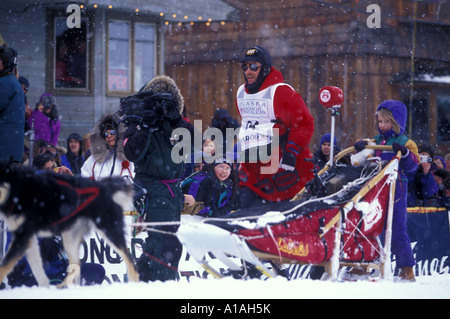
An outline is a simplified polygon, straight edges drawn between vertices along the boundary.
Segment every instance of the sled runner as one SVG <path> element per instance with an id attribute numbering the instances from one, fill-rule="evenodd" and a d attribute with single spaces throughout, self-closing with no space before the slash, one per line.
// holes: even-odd
<path id="1" fill-rule="evenodd" d="M 303 264 L 324 265 L 329 278 L 337 279 L 339 268 L 343 266 L 359 267 L 372 269 L 378 267 L 383 277 L 390 276 L 390 246 L 393 203 L 399 158 L 402 155 L 398 154 L 389 163 L 373 162 L 364 166 L 328 165 L 308 184 L 294 200 L 240 210 L 221 218 L 207 218 L 195 223 L 180 224 L 177 236 L 190 255 L 215 277 L 221 277 L 225 275 L 205 262 L 207 254 L 211 254 L 221 261 L 232 271 L 247 271 L 248 264 L 269 278 L 283 273 L 280 270 L 283 264 Z M 355 150 L 351 147 L 338 154 L 337 159 Z M 233 256 L 242 260 L 241 265 L 231 262 L 229 256 Z M 393 149 L 389 146 L 370 146 L 379 149 Z M 385 228 L 384 246 L 382 245 L 380 236 Z"/>

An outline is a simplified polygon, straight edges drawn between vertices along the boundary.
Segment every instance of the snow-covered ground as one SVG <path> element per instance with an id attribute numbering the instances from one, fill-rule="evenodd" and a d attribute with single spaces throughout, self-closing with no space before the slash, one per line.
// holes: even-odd
<path id="1" fill-rule="evenodd" d="M 73 287 L 66 289 L 59 289 L 55 287 L 45 288 L 18 288 L 0 291 L 0 299 L 65 299 L 69 298 L 92 299 L 104 298 L 109 299 L 141 299 L 250 299 L 268 299 L 345 298 L 371 298 L 394 299 L 398 298 L 417 299 L 431 298 L 436 299 L 450 299 L 450 274 L 430 276 L 419 276 L 415 283 L 410 283 L 387 281 L 370 282 L 366 281 L 346 282 L 315 281 L 308 279 L 300 279 L 288 281 L 284 278 L 280 277 L 263 280 L 254 279 L 250 280 L 238 280 L 230 278 L 218 279 L 205 279 L 193 278 L 190 282 L 184 281 L 177 282 L 129 283 L 124 284 L 120 283 L 106 284 L 98 286 L 78 287 Z"/>
<path id="2" fill-rule="evenodd" d="M 30 288 L 19 288 L 0 290 L 0 299 L 147 299 L 176 299 L 187 300 L 198 299 L 307 299 L 346 298 L 419 299 L 450 299 L 450 274 L 447 267 L 443 267 L 445 259 L 440 262 L 441 267 L 434 265 L 431 272 L 427 272 L 420 262 L 415 273 L 420 273 L 414 283 L 396 282 L 389 280 L 380 280 L 375 282 L 365 281 L 340 281 L 336 282 L 312 280 L 306 275 L 308 269 L 304 266 L 294 269 L 289 274 L 297 279 L 288 280 L 280 276 L 263 280 L 256 279 L 240 280 L 229 277 L 218 279 L 209 276 L 205 279 L 199 278 L 206 275 L 204 269 L 184 252 L 180 261 L 180 270 L 195 273 L 201 277 L 190 276 L 188 281 L 186 276 L 182 276 L 180 281 L 141 283 L 114 283 L 110 284 L 105 281 L 102 285 L 92 286 L 75 286 L 65 289 L 59 289 L 54 286 L 47 288 L 34 287 Z M 109 264 L 105 262 L 103 265 L 107 272 L 107 277 L 112 280 L 112 273 L 120 280 L 126 272 L 125 264 Z M 220 262 L 209 259 L 210 265 L 220 268 Z M 88 244 L 98 239 L 94 234 Z M 102 250 L 97 247 L 86 251 Z M 82 257 L 87 252 L 81 252 Z"/>

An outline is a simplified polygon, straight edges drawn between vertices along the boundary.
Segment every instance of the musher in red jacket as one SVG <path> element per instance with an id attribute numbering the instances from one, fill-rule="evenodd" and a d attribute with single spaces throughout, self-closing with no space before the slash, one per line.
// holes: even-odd
<path id="1" fill-rule="evenodd" d="M 238 111 L 242 120 L 239 135 L 239 143 L 241 148 L 240 185 L 241 208 L 253 206 L 258 204 L 288 200 L 295 196 L 313 176 L 312 172 L 313 164 L 303 159 L 313 157 L 308 147 L 314 131 L 314 121 L 302 97 L 292 87 L 285 83 L 282 74 L 271 66 L 271 55 L 263 47 L 254 47 L 246 50 L 241 66 L 244 73 L 245 83 L 238 89 L 236 102 Z"/>

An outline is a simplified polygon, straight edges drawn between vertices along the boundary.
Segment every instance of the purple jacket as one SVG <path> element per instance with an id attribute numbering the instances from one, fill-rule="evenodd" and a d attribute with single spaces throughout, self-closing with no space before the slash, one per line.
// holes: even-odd
<path id="1" fill-rule="evenodd" d="M 400 127 L 400 131 L 397 135 L 393 130 L 384 133 L 379 130 L 380 134 L 374 137 L 377 145 L 390 145 L 397 143 L 406 147 L 408 151 L 399 161 L 399 176 L 396 183 L 394 203 L 394 209 L 392 229 L 392 252 L 396 257 L 396 266 L 399 268 L 407 266 L 412 267 L 415 263 L 415 261 L 411 247 L 411 243 L 407 231 L 407 203 L 408 183 L 407 174 L 413 174 L 417 169 L 418 165 L 418 152 L 417 145 L 405 135 L 403 134 L 406 126 L 407 112 L 406 106 L 401 102 L 393 100 L 388 100 L 380 104 L 377 109 L 378 112 L 381 108 L 388 109 L 392 114 L 395 120 Z M 391 151 L 376 151 L 375 155 L 380 156 L 382 160 L 390 160 L 396 155 Z"/>
<path id="2" fill-rule="evenodd" d="M 33 119 L 34 119 L 35 140 L 43 139 L 52 145 L 57 146 L 60 132 L 61 125 L 59 119 L 53 120 L 42 112 L 36 109 L 32 113 L 28 120 L 29 127 L 31 127 Z"/>

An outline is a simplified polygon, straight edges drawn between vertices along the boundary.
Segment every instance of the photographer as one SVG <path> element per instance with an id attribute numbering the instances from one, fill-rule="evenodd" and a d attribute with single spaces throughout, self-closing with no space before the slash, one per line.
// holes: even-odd
<path id="1" fill-rule="evenodd" d="M 413 176 L 408 176 L 408 207 L 423 206 L 438 206 L 437 199 L 437 194 L 439 190 L 438 186 L 432 174 L 432 163 L 434 152 L 432 146 L 427 143 L 421 143 L 418 148 L 420 164 Z"/>
<path id="2" fill-rule="evenodd" d="M 135 183 L 144 188 L 148 191 L 145 205 L 145 222 L 161 222 L 180 221 L 180 213 L 182 209 L 184 196 L 179 185 L 179 179 L 184 169 L 184 163 L 175 163 L 171 157 L 173 143 L 171 136 L 173 129 L 185 125 L 181 115 L 183 108 L 183 99 L 178 88 L 173 80 L 166 76 L 157 76 L 146 84 L 137 94 L 121 99 L 121 111 L 125 114 L 122 119 L 128 127 L 124 136 L 124 146 L 125 156 L 135 164 Z M 150 230 L 143 248 L 143 253 L 137 262 L 137 267 L 142 281 L 175 280 L 179 278 L 177 269 L 183 248 L 177 238 L 173 234 L 177 231 L 177 226 L 164 226 L 157 226 L 162 232 Z"/>
<path id="3" fill-rule="evenodd" d="M 45 93 L 40 96 L 40 100 L 36 103 L 36 107 L 27 121 L 29 126 L 32 127 L 34 121 L 35 139 L 36 140 L 42 139 L 55 146 L 58 146 L 58 142 L 61 128 L 61 124 L 59 118 L 57 105 L 55 96 L 49 93 Z"/>

